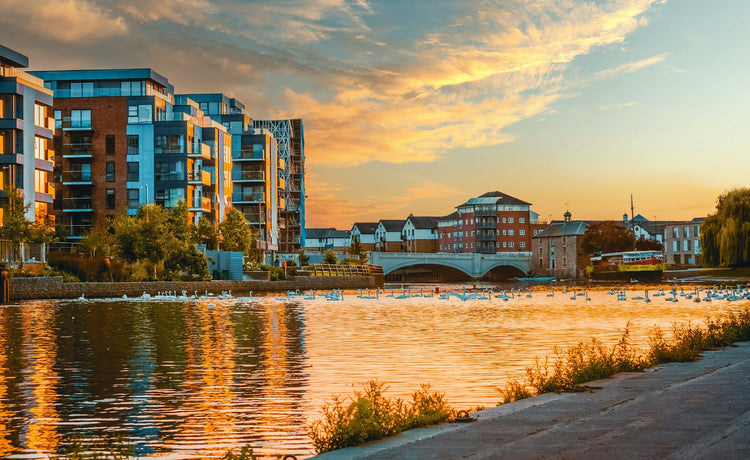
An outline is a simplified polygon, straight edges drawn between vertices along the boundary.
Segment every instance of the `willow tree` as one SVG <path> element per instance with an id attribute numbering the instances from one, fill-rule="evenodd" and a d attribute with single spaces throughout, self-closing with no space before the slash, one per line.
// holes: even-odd
<path id="1" fill-rule="evenodd" d="M 734 267 L 750 265 L 750 188 L 738 188 L 718 197 L 716 211 L 705 220 L 701 230 L 701 241 L 704 264 L 708 266 L 725 266 Z"/>

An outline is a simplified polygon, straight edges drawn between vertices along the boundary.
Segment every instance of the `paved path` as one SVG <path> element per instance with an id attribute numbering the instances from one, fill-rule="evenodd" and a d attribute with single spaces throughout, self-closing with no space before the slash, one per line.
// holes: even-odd
<path id="1" fill-rule="evenodd" d="M 354 448 L 344 449 L 316 457 L 321 460 L 366 459 L 520 459 L 531 458 L 570 459 L 645 459 L 658 458 L 681 459 L 750 459 L 750 343 L 706 353 L 699 362 L 661 365 L 642 372 L 621 374 L 613 378 L 589 383 L 590 391 L 579 393 L 549 394 L 478 412 L 476 422 L 448 424 L 410 431 L 393 438 Z"/>

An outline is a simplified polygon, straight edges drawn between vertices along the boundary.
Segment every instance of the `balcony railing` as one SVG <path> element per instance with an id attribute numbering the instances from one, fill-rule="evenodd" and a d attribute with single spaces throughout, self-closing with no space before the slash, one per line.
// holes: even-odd
<path id="1" fill-rule="evenodd" d="M 208 160 L 212 159 L 211 152 L 211 146 L 205 143 L 195 144 L 192 150 L 188 154 L 189 157 L 201 157 Z"/>
<path id="2" fill-rule="evenodd" d="M 90 224 L 69 224 L 64 226 L 65 229 L 69 237 L 74 238 L 80 238 L 84 236 L 89 233 L 91 226 Z"/>
<path id="3" fill-rule="evenodd" d="M 497 223 L 493 220 L 491 220 L 477 219 L 475 224 L 477 229 L 494 229 L 497 227 Z"/>
<path id="4" fill-rule="evenodd" d="M 264 196 L 262 192 L 251 192 L 247 193 L 232 193 L 232 203 L 247 202 L 264 202 Z"/>
<path id="5" fill-rule="evenodd" d="M 90 171 L 64 171 L 62 174 L 62 183 L 79 182 L 92 182 L 92 176 Z"/>
<path id="6" fill-rule="evenodd" d="M 475 213 L 475 217 L 478 216 L 496 216 L 498 212 L 494 209 L 475 208 L 474 213 Z"/>
<path id="7" fill-rule="evenodd" d="M 264 181 L 264 171 L 256 171 L 248 170 L 250 171 L 237 170 L 233 170 L 232 179 L 234 181 Z"/>
<path id="8" fill-rule="evenodd" d="M 93 147 L 91 143 L 68 143 L 64 144 L 63 157 L 74 156 L 93 156 L 94 152 Z"/>
<path id="9" fill-rule="evenodd" d="M 241 151 L 238 153 L 233 153 L 233 159 L 238 160 L 264 160 L 264 157 L 262 153 L 257 153 L 257 154 L 252 151 Z"/>
<path id="10" fill-rule="evenodd" d="M 189 183 L 197 184 L 196 183 L 202 184 L 207 186 L 212 184 L 212 178 L 210 172 L 203 170 L 199 170 L 195 171 L 188 171 L 187 177 Z"/>
<path id="11" fill-rule="evenodd" d="M 201 198 L 194 198 L 192 204 L 191 210 L 195 210 L 199 209 L 208 212 L 212 212 L 212 206 L 210 198 L 203 197 Z"/>
<path id="12" fill-rule="evenodd" d="M 75 198 L 63 198 L 63 211 L 85 211 L 83 210 L 92 211 L 92 199 L 89 197 L 79 197 Z"/>

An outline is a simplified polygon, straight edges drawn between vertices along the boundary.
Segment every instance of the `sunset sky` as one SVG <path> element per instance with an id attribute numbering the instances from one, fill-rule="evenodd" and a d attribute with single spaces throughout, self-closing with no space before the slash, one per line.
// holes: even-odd
<path id="1" fill-rule="evenodd" d="M 307 227 L 350 228 L 353 222 L 421 215 L 447 215 L 468 198 L 496 189 L 529 202 L 542 219 L 560 218 L 567 208 L 579 219 L 620 219 L 634 194 L 636 212 L 650 219 L 688 219 L 714 212 L 716 196 L 734 187 L 747 186 L 750 178 L 750 68 L 749 45 L 750 3 L 746 0 L 471 0 L 264 0 L 0 0 L 0 43 L 28 56 L 31 70 L 150 67 L 168 78 L 178 93 L 221 92 L 244 102 L 253 118 L 303 118 L 306 138 Z"/>

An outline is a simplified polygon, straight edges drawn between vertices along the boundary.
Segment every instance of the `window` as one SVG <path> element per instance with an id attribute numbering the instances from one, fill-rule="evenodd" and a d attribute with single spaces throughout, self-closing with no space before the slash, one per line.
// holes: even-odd
<path id="1" fill-rule="evenodd" d="M 513 217 L 509 217 L 508 219 L 508 223 L 514 223 L 514 219 Z"/>
<path id="2" fill-rule="evenodd" d="M 687 252 L 691 251 L 691 240 L 684 240 L 683 243 L 683 249 L 686 253 Z"/>
<path id="3" fill-rule="evenodd" d="M 47 172 L 48 171 L 38 170 L 35 169 L 34 174 L 35 172 L 34 187 L 35 192 L 45 193 L 49 193 L 48 189 Z"/>
<path id="4" fill-rule="evenodd" d="M 139 135 L 127 135 L 127 155 L 139 155 Z"/>
<path id="5" fill-rule="evenodd" d="M 115 163 L 113 162 L 107 162 L 106 165 L 106 181 L 109 182 L 114 182 L 115 180 Z"/>
<path id="6" fill-rule="evenodd" d="M 677 227 L 673 227 L 673 237 L 675 238 L 679 238 L 679 228 Z"/>
<path id="7" fill-rule="evenodd" d="M 525 248 L 526 246 L 525 242 L 520 242 L 519 246 L 522 248 Z"/>
<path id="8" fill-rule="evenodd" d="M 514 242 L 509 242 L 509 247 L 512 248 L 514 247 Z"/>
<path id="9" fill-rule="evenodd" d="M 47 139 L 39 137 L 35 137 L 35 149 L 34 153 L 36 159 L 47 160 L 46 153 Z"/>
<path id="10" fill-rule="evenodd" d="M 509 236 L 513 236 L 514 235 L 514 231 L 515 230 L 512 229 L 508 230 L 508 234 Z"/>
<path id="11" fill-rule="evenodd" d="M 519 235 L 525 235 L 525 229 L 520 229 L 519 231 Z"/>
<path id="12" fill-rule="evenodd" d="M 139 193 L 139 189 L 127 189 L 128 205 L 128 209 L 138 209 L 140 205 Z"/>
<path id="13" fill-rule="evenodd" d="M 520 217 L 519 219 L 519 223 L 525 223 L 525 219 L 524 217 Z"/>
<path id="14" fill-rule="evenodd" d="M 71 110 L 71 121 L 70 128 L 91 128 L 91 110 Z"/>
<path id="15" fill-rule="evenodd" d="M 115 190 L 111 189 L 107 189 L 106 192 L 106 205 L 107 209 L 114 209 L 115 207 Z"/>
<path id="16" fill-rule="evenodd" d="M 55 124 L 55 128 L 58 129 L 62 128 L 62 111 L 60 110 L 55 110 L 54 113 Z"/>
<path id="17" fill-rule="evenodd" d="M 567 258 L 564 257 L 563 260 L 563 267 L 564 269 L 567 265 Z"/>
<path id="18" fill-rule="evenodd" d="M 502 219 L 502 223 L 506 223 L 506 219 L 504 216 Z"/>
<path id="19" fill-rule="evenodd" d="M 507 242 L 503 242 L 502 245 L 503 248 L 506 248 L 507 246 Z"/>
<path id="20" fill-rule="evenodd" d="M 507 235 L 507 230 L 505 229 L 503 229 L 502 232 L 503 235 Z"/>
<path id="21" fill-rule="evenodd" d="M 39 104 L 35 103 L 34 110 L 34 117 L 35 125 L 37 126 L 47 128 L 47 107 Z"/>
<path id="22" fill-rule="evenodd" d="M 127 162 L 127 182 L 137 182 L 139 179 L 139 163 L 135 162 Z"/>
<path id="23" fill-rule="evenodd" d="M 673 252 L 678 252 L 679 250 L 679 241 L 677 240 L 673 240 Z"/>
<path id="24" fill-rule="evenodd" d="M 105 150 L 107 155 L 114 155 L 115 151 L 115 136 L 113 135 L 106 135 L 105 142 L 106 140 Z"/>
<path id="25" fill-rule="evenodd" d="M 683 230 L 684 230 L 684 237 L 686 238 L 690 237 L 690 228 L 687 226 L 685 226 Z"/>
<path id="26" fill-rule="evenodd" d="M 698 237 L 699 235 L 699 228 L 698 226 L 694 226 L 693 229 L 693 235 L 694 237 Z"/>

